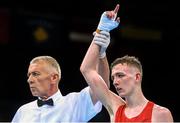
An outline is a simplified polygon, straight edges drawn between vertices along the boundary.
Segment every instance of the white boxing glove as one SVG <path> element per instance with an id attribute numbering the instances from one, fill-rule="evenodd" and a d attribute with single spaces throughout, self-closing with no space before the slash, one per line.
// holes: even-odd
<path id="1" fill-rule="evenodd" d="M 93 38 L 94 43 L 95 43 L 100 46 L 100 58 L 104 58 L 106 55 L 106 50 L 110 42 L 110 33 L 106 31 L 101 31 L 98 33 L 94 33 L 94 40 Z"/>

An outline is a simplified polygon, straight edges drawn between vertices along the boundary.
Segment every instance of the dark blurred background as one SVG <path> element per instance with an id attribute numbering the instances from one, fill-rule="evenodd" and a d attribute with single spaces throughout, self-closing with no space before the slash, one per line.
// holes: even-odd
<path id="1" fill-rule="evenodd" d="M 87 85 L 79 70 L 80 65 L 91 41 L 93 37 L 92 34 L 95 31 L 101 15 L 106 10 L 113 10 L 117 3 L 120 3 L 120 10 L 118 14 L 121 18 L 121 22 L 119 28 L 111 32 L 111 43 L 107 51 L 107 55 L 110 63 L 116 58 L 127 54 L 137 56 L 142 63 L 144 72 L 143 85 L 143 91 L 146 97 L 158 104 L 166 107 L 170 109 L 173 115 L 175 121 L 180 121 L 180 116 L 178 94 L 178 67 L 177 62 L 178 52 L 177 37 L 176 39 L 177 33 L 176 29 L 178 25 L 169 9 L 169 3 L 165 1 L 152 0 L 140 1 L 97 0 L 83 1 L 73 1 L 67 0 L 69 1 L 34 1 L 16 2 L 10 1 L 0 2 L 0 69 L 0 121 L 11 121 L 17 109 L 24 104 L 35 99 L 31 94 L 27 82 L 27 70 L 30 60 L 34 57 L 40 55 L 50 55 L 56 58 L 60 64 L 62 72 L 62 79 L 59 86 L 63 95 L 76 91 L 79 91 Z M 102 112 L 96 116 L 90 121 L 99 121 L 108 122 L 109 118 L 107 111 L 103 108 Z M 110 88 L 115 92 L 112 83 Z M 176 9 L 172 12 L 175 13 Z"/>

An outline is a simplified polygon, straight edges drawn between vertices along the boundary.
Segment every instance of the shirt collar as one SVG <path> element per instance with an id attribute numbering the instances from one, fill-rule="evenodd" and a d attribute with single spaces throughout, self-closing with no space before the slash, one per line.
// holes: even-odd
<path id="1" fill-rule="evenodd" d="M 62 95 L 59 89 L 58 91 L 48 98 L 47 100 L 51 98 L 52 98 L 52 99 L 55 103 L 56 101 L 57 100 L 62 97 Z M 40 97 L 37 98 L 42 99 Z"/>
<path id="2" fill-rule="evenodd" d="M 48 98 L 48 99 L 52 98 L 55 103 L 56 101 L 57 100 L 62 97 L 62 95 L 59 89 L 57 92 Z"/>

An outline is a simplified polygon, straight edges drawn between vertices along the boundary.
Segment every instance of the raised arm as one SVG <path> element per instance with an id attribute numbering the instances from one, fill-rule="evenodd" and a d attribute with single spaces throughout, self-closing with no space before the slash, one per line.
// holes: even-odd
<path id="1" fill-rule="evenodd" d="M 109 89 L 110 87 L 110 83 L 109 76 L 110 74 L 108 61 L 106 55 L 106 50 L 110 42 L 110 35 L 109 33 L 104 33 L 106 34 L 103 36 L 107 36 L 107 40 L 101 40 L 100 37 L 98 37 L 99 39 L 96 38 L 94 41 L 96 44 L 100 46 L 99 62 L 97 64 L 97 70 L 99 74 L 104 80 L 106 84 L 108 87 Z M 96 33 L 93 34 L 100 33 L 100 31 L 104 31 L 108 32 L 112 30 L 112 29 L 117 27 L 119 25 L 120 19 L 118 18 L 116 19 L 117 14 L 119 9 L 119 5 L 117 5 L 113 11 L 107 11 L 103 13 L 99 24 L 97 28 Z M 113 21 L 113 23 L 111 23 L 108 21 Z"/>
<path id="2" fill-rule="evenodd" d="M 104 92 L 102 91 L 109 91 L 109 89 L 101 75 L 99 74 L 99 70 L 97 68 L 99 61 L 99 53 L 100 47 L 96 44 L 94 42 L 94 40 L 93 40 L 85 56 L 81 65 L 80 70 L 82 73 L 86 81 L 92 90 L 92 92 L 90 92 L 94 95 L 90 95 L 94 97 L 92 98 L 95 99 L 97 95 L 98 99 L 100 98 L 101 101 L 104 102 L 103 99 L 104 98 L 102 93 Z M 93 101 L 95 104 L 97 100 L 93 100 Z"/>
<path id="3" fill-rule="evenodd" d="M 109 74 L 110 76 L 109 64 L 106 56 L 102 58 L 99 58 L 99 61 L 97 65 L 97 68 L 96 68 L 99 74 L 103 79 L 108 87 L 109 89 L 110 87 L 110 78 Z"/>
<path id="4" fill-rule="evenodd" d="M 109 77 L 110 73 L 108 61 L 106 55 L 104 50 L 104 53 L 100 55 L 99 53 L 99 57 L 97 63 L 94 64 L 96 64 L 96 68 L 97 74 L 99 74 L 103 79 L 107 87 L 110 88 L 110 79 Z M 96 95 L 96 93 L 95 95 L 91 89 L 90 87 L 90 92 L 93 103 L 94 105 L 98 100 L 98 99 Z M 80 69 L 83 74 L 85 72 L 82 72 L 87 70 L 83 70 L 87 68 L 83 67 L 82 65 Z"/>
<path id="5" fill-rule="evenodd" d="M 116 19 L 117 12 L 119 8 L 119 5 L 117 5 L 115 9 L 112 11 L 107 11 L 102 14 L 97 30 L 93 40 L 84 58 L 80 68 L 81 71 L 88 84 L 92 90 L 92 96 L 99 99 L 107 109 L 110 112 L 112 112 L 113 108 L 114 102 L 116 102 L 121 105 L 122 104 L 124 104 L 124 101 L 119 97 L 110 91 L 105 81 L 109 81 L 109 75 L 105 76 L 101 73 L 104 70 L 100 67 L 106 67 L 105 70 L 106 68 L 110 69 L 106 66 L 109 66 L 107 61 L 103 62 L 106 63 L 104 65 L 98 67 L 102 69 L 101 70 L 97 70 L 97 66 L 100 60 L 101 59 L 99 58 L 104 56 L 104 60 L 108 60 L 106 58 L 105 51 L 109 44 L 110 40 L 110 36 L 109 32 L 113 29 L 117 27 L 120 21 L 119 18 Z M 109 73 L 109 70 L 105 72 Z"/>

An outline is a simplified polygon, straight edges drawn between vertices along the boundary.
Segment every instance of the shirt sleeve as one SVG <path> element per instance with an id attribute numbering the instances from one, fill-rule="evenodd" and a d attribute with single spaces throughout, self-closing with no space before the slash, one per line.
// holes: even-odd
<path id="1" fill-rule="evenodd" d="M 76 106 L 73 106 L 77 108 L 74 111 L 75 114 L 77 114 L 76 116 L 78 119 L 78 121 L 83 121 L 81 122 L 88 121 L 91 119 L 102 110 L 102 103 L 99 101 L 94 105 L 91 98 L 89 89 L 91 88 L 89 87 L 84 88 L 83 91 L 82 89 L 78 95 L 78 99 L 76 96 L 77 101 Z"/>

